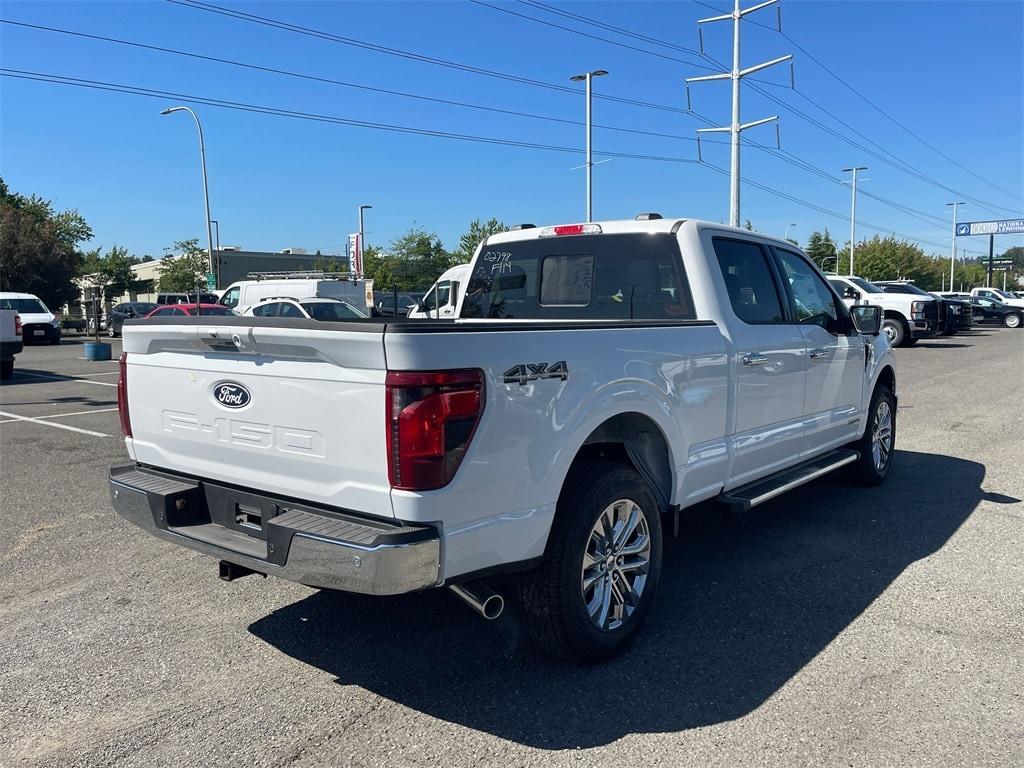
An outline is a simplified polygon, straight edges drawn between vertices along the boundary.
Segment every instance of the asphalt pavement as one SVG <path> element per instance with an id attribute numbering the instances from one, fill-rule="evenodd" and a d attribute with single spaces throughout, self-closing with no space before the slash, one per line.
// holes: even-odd
<path id="1" fill-rule="evenodd" d="M 709 504 L 690 511 L 668 549 L 658 603 L 642 636 L 620 659 L 588 669 L 554 662 L 529 649 L 515 609 L 487 624 L 445 590 L 387 599 L 338 594 L 259 577 L 221 583 L 215 561 L 150 537 L 119 518 L 110 508 L 105 474 L 111 465 L 128 463 L 116 411 L 116 363 L 84 361 L 80 339 L 24 350 L 14 378 L 0 387 L 0 747 L 0 764 L 36 766 L 641 766 L 1018 766 L 1024 764 L 1024 330 L 987 328 L 897 351 L 899 407 L 896 462 L 884 486 L 864 490 L 827 477 L 738 517 L 722 517 Z"/>

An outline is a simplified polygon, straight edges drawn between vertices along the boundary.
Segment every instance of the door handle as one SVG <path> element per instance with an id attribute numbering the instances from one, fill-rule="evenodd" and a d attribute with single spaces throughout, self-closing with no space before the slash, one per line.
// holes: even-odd
<path id="1" fill-rule="evenodd" d="M 742 361 L 743 365 L 748 366 L 758 366 L 763 365 L 769 362 L 769 358 L 758 353 L 753 353 L 743 356 Z"/>
<path id="2" fill-rule="evenodd" d="M 830 352 L 827 350 L 819 348 L 811 350 L 810 354 L 810 358 L 815 359 L 827 358 L 830 357 Z"/>

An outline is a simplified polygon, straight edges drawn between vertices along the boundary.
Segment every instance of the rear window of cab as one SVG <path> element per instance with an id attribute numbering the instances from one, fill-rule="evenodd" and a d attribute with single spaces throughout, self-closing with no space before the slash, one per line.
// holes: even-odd
<path id="1" fill-rule="evenodd" d="M 484 247 L 473 267 L 460 314 L 462 318 L 551 319 L 693 319 L 695 315 L 676 236 L 666 233 L 584 235 L 541 238 Z"/>

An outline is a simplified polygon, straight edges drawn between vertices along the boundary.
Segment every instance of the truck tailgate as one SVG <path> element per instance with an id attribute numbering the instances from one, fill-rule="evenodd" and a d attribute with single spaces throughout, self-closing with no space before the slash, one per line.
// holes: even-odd
<path id="1" fill-rule="evenodd" d="M 149 320 L 124 325 L 129 413 L 133 437 L 126 442 L 135 460 L 143 464 L 315 503 L 383 517 L 393 517 L 387 468 L 385 424 L 385 364 L 382 327 L 376 324 L 346 324 L 329 327 L 310 321 L 284 321 L 268 318 L 193 318 L 165 323 Z"/>

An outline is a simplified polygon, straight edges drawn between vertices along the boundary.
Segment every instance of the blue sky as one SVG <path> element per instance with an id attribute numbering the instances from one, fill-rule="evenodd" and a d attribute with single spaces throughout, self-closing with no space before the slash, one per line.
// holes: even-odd
<path id="1" fill-rule="evenodd" d="M 759 74 L 758 87 L 865 148 L 855 148 L 745 86 L 742 111 L 744 122 L 779 112 L 786 155 L 842 178 L 844 166 L 869 165 L 863 189 L 923 213 L 923 219 L 864 196 L 858 200 L 858 219 L 921 241 L 928 252 L 949 253 L 949 200 L 975 198 L 962 210 L 961 221 L 1024 215 L 1024 2 L 819 2 L 783 0 L 784 33 L 871 101 L 971 172 L 936 153 L 863 102 L 774 30 L 774 8 L 753 14 L 743 28 L 743 66 L 794 52 L 797 90 L 790 90 L 786 65 Z M 356 206 L 367 202 L 367 242 L 385 245 L 417 222 L 453 246 L 471 218 L 497 217 L 508 223 L 578 222 L 584 215 L 582 155 L 435 138 L 196 105 L 206 134 L 212 215 L 221 222 L 221 243 L 268 251 L 293 246 L 336 253 L 356 224 Z M 559 85 L 576 72 L 603 67 L 612 74 L 594 82 L 596 92 L 670 107 L 663 110 L 595 99 L 595 123 L 668 136 L 595 129 L 595 160 L 603 151 L 694 160 L 694 130 L 705 124 L 687 113 L 683 80 L 715 66 L 690 53 L 600 29 L 519 2 L 489 4 L 659 54 L 638 52 L 467 2 L 213 2 L 219 5 L 375 44 Z M 50 198 L 58 208 L 78 208 L 95 230 L 95 244 L 159 256 L 172 241 L 205 234 L 196 135 L 188 115 L 158 116 L 165 105 L 189 101 L 114 93 L 3 77 L 0 82 L 0 172 L 14 190 Z M 127 40 L 347 82 L 567 120 L 583 120 L 583 93 L 566 93 L 414 61 L 164 2 L 5 2 L 0 18 Z M 583 127 L 411 99 L 3 24 L 0 28 L 0 63 L 3 68 L 85 79 L 322 115 L 563 147 L 582 147 Z M 595 168 L 595 218 L 622 218 L 643 211 L 716 220 L 728 219 L 728 179 L 699 164 L 616 158 Z M 716 13 L 701 3 L 677 2 L 556 2 L 558 8 L 686 48 L 697 48 L 696 19 Z M 849 190 L 752 146 L 743 148 L 743 177 L 843 215 L 849 212 Z M 826 225 L 841 242 L 848 238 L 849 221 L 745 185 L 741 215 L 761 231 L 781 234 L 791 222 L 797 240 Z M 729 84 L 698 84 L 692 91 L 694 110 L 723 125 L 729 120 Z M 706 52 L 724 61 L 731 55 L 731 26 L 722 22 L 705 30 Z M 703 159 L 727 169 L 728 146 L 705 143 Z M 769 125 L 744 135 L 773 148 L 776 131 Z M 950 188 L 957 194 L 884 163 L 868 149 Z M 1024 236 L 998 238 L 997 250 L 1024 243 Z M 977 238 L 960 244 L 978 255 L 988 243 Z M 857 238 L 876 233 L 860 225 Z"/>

